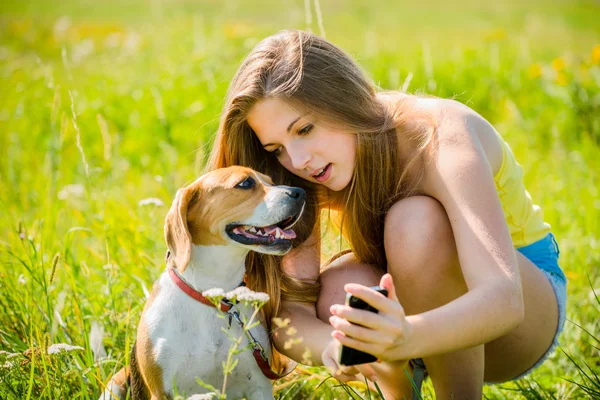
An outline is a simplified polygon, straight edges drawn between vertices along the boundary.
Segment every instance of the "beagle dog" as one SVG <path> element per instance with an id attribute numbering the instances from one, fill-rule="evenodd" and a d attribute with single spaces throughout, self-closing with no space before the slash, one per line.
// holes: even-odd
<path id="1" fill-rule="evenodd" d="M 100 399 L 125 399 L 129 385 L 132 399 L 153 399 L 173 398 L 176 393 L 187 396 L 210 392 L 197 383 L 197 379 L 220 390 L 224 380 L 222 363 L 227 359 L 231 341 L 221 330 L 227 328 L 233 337 L 245 336 L 240 348 L 250 345 L 253 351 L 244 351 L 238 354 L 239 362 L 228 377 L 226 391 L 227 397 L 234 399 L 273 399 L 271 380 L 278 377 L 270 370 L 268 362 L 271 356 L 268 334 L 261 324 L 255 334 L 244 334 L 240 314 L 251 315 L 253 309 L 234 305 L 225 299 L 218 307 L 230 314 L 229 320 L 219 316 L 215 306 L 202 296 L 202 291 L 212 288 L 222 288 L 225 292 L 235 289 L 243 280 L 245 272 L 245 259 L 249 251 L 280 255 L 290 251 L 295 233 L 291 228 L 303 212 L 305 203 L 303 189 L 273 185 L 270 178 L 248 168 L 236 166 L 214 170 L 202 176 L 188 186 L 178 191 L 165 220 L 165 238 L 168 246 L 167 267 L 155 283 L 151 295 L 145 305 L 138 328 L 136 341 L 130 356 L 130 365 L 113 376 Z"/>

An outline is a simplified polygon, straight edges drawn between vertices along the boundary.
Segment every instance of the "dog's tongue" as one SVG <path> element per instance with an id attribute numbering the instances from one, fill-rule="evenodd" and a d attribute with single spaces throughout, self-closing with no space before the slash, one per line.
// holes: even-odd
<path id="1" fill-rule="evenodd" d="M 267 234 L 277 237 L 277 232 L 279 232 L 279 237 L 281 238 L 288 239 L 292 239 L 296 237 L 295 233 L 292 229 L 284 230 L 275 225 L 271 225 L 273 226 L 265 227 L 264 229 Z"/>
<path id="2" fill-rule="evenodd" d="M 234 229 L 234 233 L 248 237 L 268 239 L 272 241 L 278 239 L 288 239 L 286 240 L 294 239 L 296 236 L 295 232 L 291 229 L 284 230 L 275 225 L 259 228 L 251 227 L 247 226 L 243 227 L 238 227 Z M 253 232 L 248 231 L 252 228 L 256 229 L 258 232 Z M 259 234 L 259 232 L 265 232 L 263 234 Z"/>

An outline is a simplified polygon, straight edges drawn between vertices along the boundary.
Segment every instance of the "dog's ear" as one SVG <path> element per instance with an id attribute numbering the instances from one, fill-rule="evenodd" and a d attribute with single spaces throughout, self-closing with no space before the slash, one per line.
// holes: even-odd
<path id="1" fill-rule="evenodd" d="M 180 273 L 184 272 L 190 260 L 192 245 L 192 238 L 188 226 L 188 207 L 192 201 L 198 194 L 197 190 L 187 187 L 188 188 L 179 189 L 165 220 L 165 225 L 164 229 L 166 242 L 176 267 Z"/>

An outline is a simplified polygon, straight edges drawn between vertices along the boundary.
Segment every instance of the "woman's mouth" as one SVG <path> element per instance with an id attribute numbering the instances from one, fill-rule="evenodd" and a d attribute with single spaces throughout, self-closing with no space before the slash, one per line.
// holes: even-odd
<path id="1" fill-rule="evenodd" d="M 316 179 L 318 182 L 323 183 L 327 181 L 330 177 L 331 173 L 332 165 L 333 164 L 329 163 L 315 174 L 311 176 Z"/>

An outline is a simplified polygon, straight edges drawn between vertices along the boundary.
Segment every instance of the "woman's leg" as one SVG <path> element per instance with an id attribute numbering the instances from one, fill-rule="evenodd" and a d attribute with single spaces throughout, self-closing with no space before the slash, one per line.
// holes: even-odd
<path id="1" fill-rule="evenodd" d="M 385 246 L 388 263 L 388 271 L 392 274 L 398 297 L 408 315 L 420 313 L 441 306 L 466 293 L 467 289 L 460 267 L 450 223 L 442 205 L 434 198 L 417 196 L 402 200 L 394 205 L 386 217 L 385 234 Z M 551 344 L 558 324 L 558 309 L 555 294 L 548 280 L 534 264 L 517 252 L 517 256 L 522 284 L 525 307 L 525 315 L 523 323 L 506 335 L 487 344 L 468 349 L 424 359 L 435 389 L 437 399 L 457 398 L 466 399 L 476 398 L 480 400 L 483 381 L 503 381 L 512 379 L 532 366 L 545 352 Z"/>
<path id="2" fill-rule="evenodd" d="M 369 265 L 360 263 L 351 252 L 336 259 L 327 266 L 320 276 L 321 290 L 317 304 L 317 316 L 323 321 L 329 323 L 330 313 L 329 309 L 332 304 L 344 304 L 346 295 L 344 288 L 345 283 L 359 283 L 369 287 L 378 285 L 383 274 L 382 270 Z M 373 368 L 375 369 L 378 377 L 378 383 L 387 400 L 411 399 L 412 387 L 407 374 L 411 376 L 412 372 L 406 361 L 396 363 L 388 363 L 374 364 Z"/>
<path id="3" fill-rule="evenodd" d="M 445 305 L 468 291 L 460 267 L 450 224 L 441 204 L 432 198 L 419 196 L 408 198 L 397 203 L 391 208 L 386 217 L 384 235 L 384 242 L 389 271 L 393 278 L 397 296 L 407 315 L 417 314 Z M 480 345 L 473 348 L 433 357 L 423 358 L 432 381 L 438 399 L 450 399 L 452 395 L 457 399 L 481 399 L 484 374 L 484 346 Z"/>
<path id="4" fill-rule="evenodd" d="M 389 271 L 393 277 L 398 297 L 408 316 L 442 306 L 468 291 L 458 261 L 452 230 L 444 209 L 437 200 L 423 196 L 416 196 L 399 201 L 389 210 L 385 223 L 385 245 Z M 483 346 L 428 358 L 424 360 L 435 388 L 437 398 L 481 398 L 483 378 L 487 381 L 505 381 L 517 376 L 534 364 L 551 344 L 558 322 L 558 312 L 555 295 L 546 277 L 528 260 L 517 252 L 525 304 L 525 318 L 522 324 L 510 333 L 485 345 L 485 359 Z M 322 320 L 327 321 L 330 303 L 343 303 L 345 294 L 342 286 L 348 282 L 359 282 L 369 286 L 378 284 L 380 273 L 376 268 L 360 264 L 349 254 L 338 260 L 322 274 L 322 295 L 318 304 L 318 314 Z M 381 383 L 398 385 L 398 392 L 408 397 L 411 390 L 405 391 L 401 378 L 388 380 L 380 376 Z"/>

